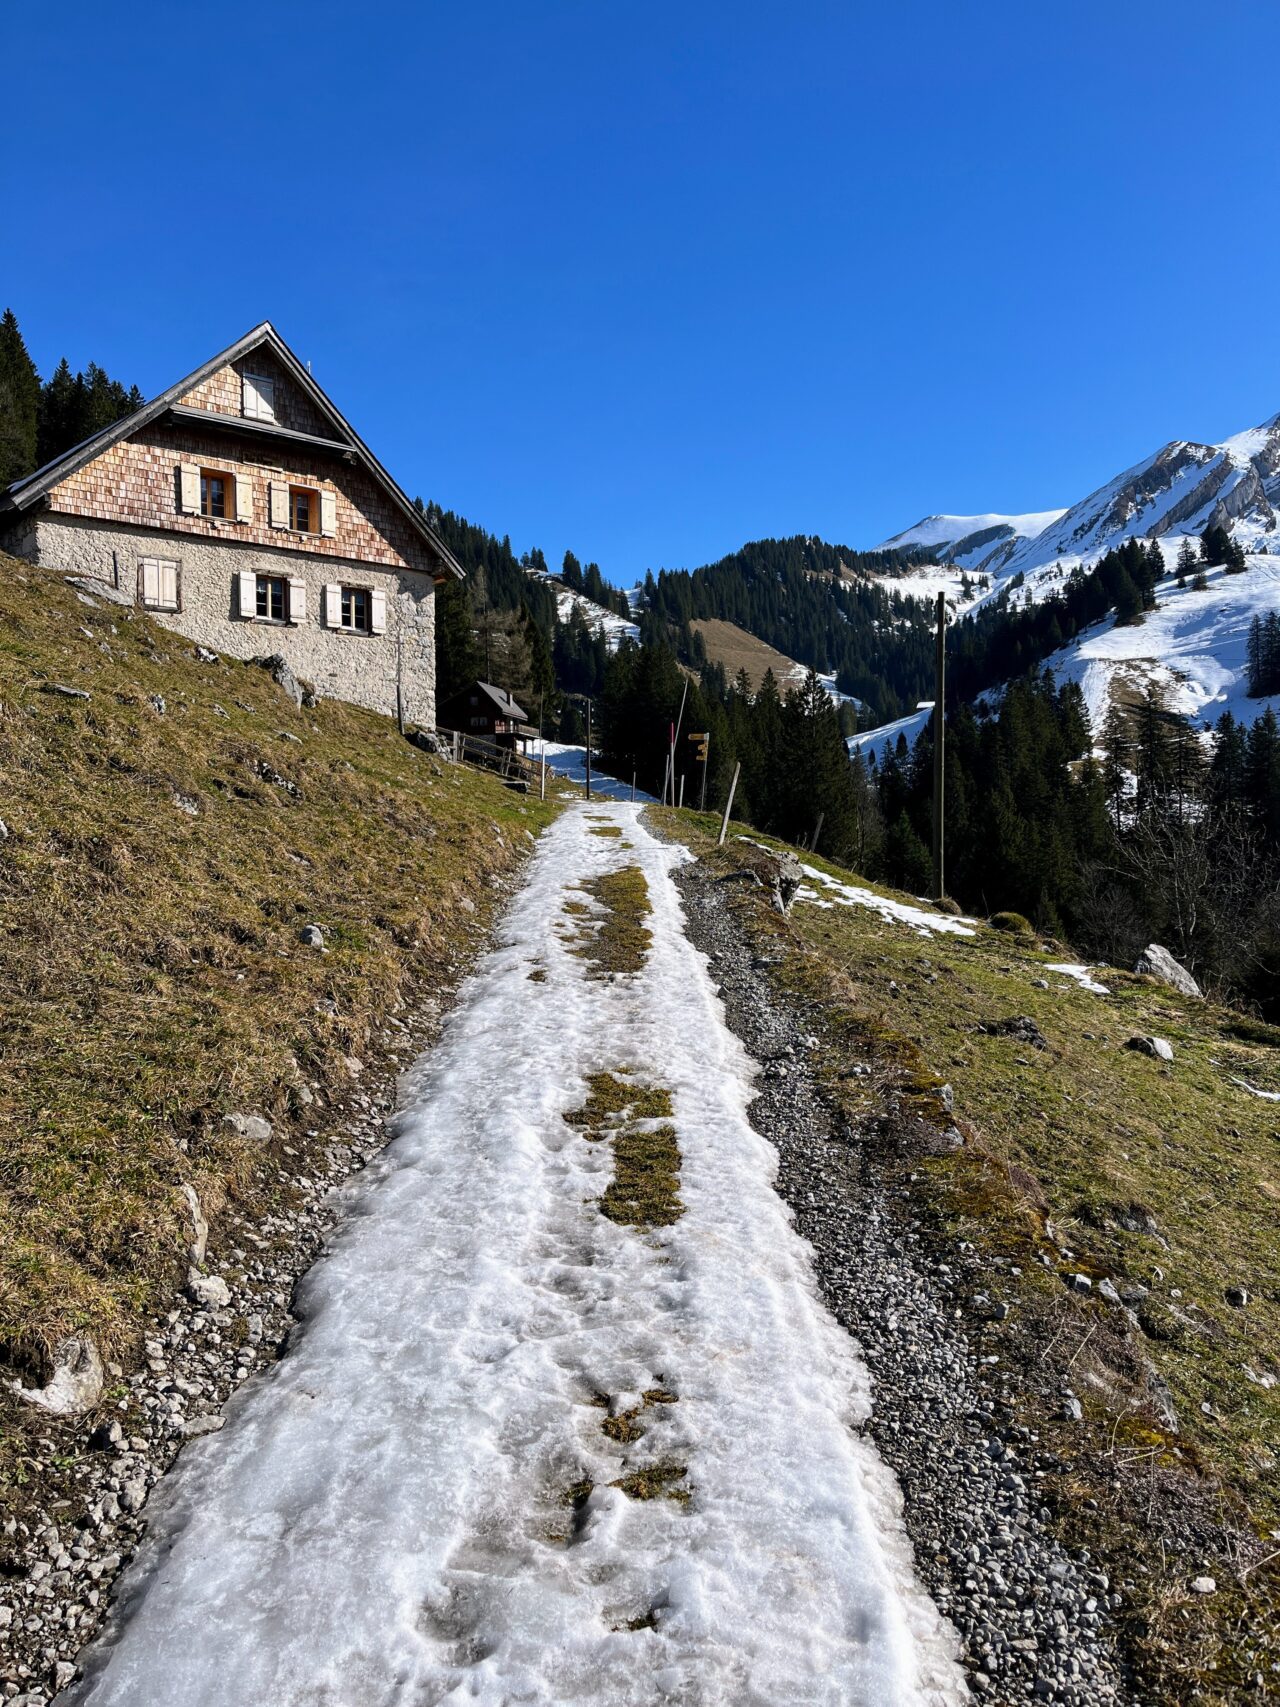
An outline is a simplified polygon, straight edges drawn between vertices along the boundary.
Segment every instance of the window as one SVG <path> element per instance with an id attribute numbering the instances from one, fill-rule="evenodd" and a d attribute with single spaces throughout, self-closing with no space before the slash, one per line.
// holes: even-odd
<path id="1" fill-rule="evenodd" d="M 203 516 L 224 519 L 229 515 L 229 493 L 230 481 L 227 475 L 210 470 L 202 470 L 200 476 L 200 512 Z"/>
<path id="2" fill-rule="evenodd" d="M 289 491 L 289 526 L 295 531 L 307 533 L 316 533 L 319 527 L 319 494 L 313 489 L 290 486 Z"/>
<path id="3" fill-rule="evenodd" d="M 176 612 L 180 610 L 180 566 L 178 561 L 144 557 L 139 563 L 139 595 L 144 607 L 150 610 Z"/>
<path id="4" fill-rule="evenodd" d="M 243 377 L 242 409 L 245 418 L 274 422 L 276 418 L 274 406 L 274 380 L 265 376 L 245 373 Z"/>
<path id="5" fill-rule="evenodd" d="M 341 594 L 340 624 L 342 628 L 366 633 L 370 632 L 370 605 L 369 594 L 366 588 L 342 586 Z"/>
<path id="6" fill-rule="evenodd" d="M 258 575 L 256 579 L 256 615 L 259 620 L 284 623 L 287 619 L 289 607 L 287 580 L 282 577 Z"/>

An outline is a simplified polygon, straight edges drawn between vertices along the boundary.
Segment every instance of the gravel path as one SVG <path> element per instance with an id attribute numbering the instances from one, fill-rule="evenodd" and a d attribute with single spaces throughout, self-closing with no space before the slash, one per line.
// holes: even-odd
<path id="1" fill-rule="evenodd" d="M 766 1070 L 750 1121 L 779 1150 L 778 1188 L 816 1254 L 818 1277 L 834 1315 L 857 1338 L 876 1385 L 870 1434 L 901 1483 L 919 1575 L 962 1636 L 975 1698 L 1003 1704 L 1058 1702 L 1094 1707 L 1137 1700 L 1124 1686 L 1107 1626 L 1120 1601 L 1102 1570 L 1064 1550 L 1048 1533 L 1038 1495 L 1037 1442 L 1013 1421 L 1012 1395 L 995 1369 L 983 1369 L 952 1304 L 965 1259 L 949 1266 L 930 1253 L 906 1204 L 877 1179 L 876 1134 L 851 1129 L 821 1092 L 807 1059 L 816 1042 L 806 1021 L 776 996 L 768 979 L 768 961 L 755 953 L 730 907 L 726 888 L 690 865 L 678 877 L 693 942 L 710 956 L 731 1027 Z"/>

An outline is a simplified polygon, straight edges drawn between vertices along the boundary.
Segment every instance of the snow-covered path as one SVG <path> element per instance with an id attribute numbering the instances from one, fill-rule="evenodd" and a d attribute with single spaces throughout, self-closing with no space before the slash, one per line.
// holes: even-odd
<path id="1" fill-rule="evenodd" d="M 348 1222 L 304 1284 L 301 1326 L 281 1363 L 240 1391 L 223 1432 L 193 1444 L 156 1496 L 148 1538 L 125 1578 L 108 1638 L 86 1657 L 86 1678 L 65 1699 L 103 1707 L 423 1707 L 440 1703 L 717 1707 L 936 1707 L 965 1698 L 952 1635 L 914 1580 L 894 1482 L 858 1426 L 869 1410 L 868 1382 L 852 1346 L 819 1302 L 808 1255 L 771 1183 L 776 1157 L 746 1121 L 754 1067 L 727 1028 L 704 960 L 687 940 L 671 869 L 685 855 L 648 834 L 637 806 L 574 807 L 545 836 L 496 948 L 467 983 L 441 1041 L 410 1073 L 396 1142 L 363 1178 Z M 586 1100 L 588 1074 L 621 1069 L 671 1092 L 684 1215 L 649 1233 L 605 1218 L 597 1201 L 613 1174 L 613 1148 L 563 1120 Z M 584 879 L 638 865 L 647 883 L 653 937 L 642 972 L 601 979 L 571 949 L 564 906 Z M 654 1463 L 682 1467 L 681 1499 L 633 1497 L 614 1483 Z M 658 1389 L 634 1440 L 603 1429 L 602 1395 L 621 1413 Z"/>

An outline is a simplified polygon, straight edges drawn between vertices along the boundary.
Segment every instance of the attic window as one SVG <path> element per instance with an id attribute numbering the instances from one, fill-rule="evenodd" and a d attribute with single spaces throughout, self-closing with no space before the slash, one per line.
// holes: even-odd
<path id="1" fill-rule="evenodd" d="M 264 376 L 245 373 L 243 377 L 243 394 L 242 409 L 245 418 L 274 422 L 276 418 L 274 403 L 274 379 Z"/>

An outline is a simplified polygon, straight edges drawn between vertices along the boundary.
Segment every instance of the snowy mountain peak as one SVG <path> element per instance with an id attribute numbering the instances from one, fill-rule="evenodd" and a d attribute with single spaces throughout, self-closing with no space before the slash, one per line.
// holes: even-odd
<path id="1" fill-rule="evenodd" d="M 1035 538 L 1064 515 L 1065 511 L 1057 509 L 1018 515 L 991 513 L 963 516 L 941 514 L 928 516 L 911 528 L 882 543 L 878 550 L 908 549 L 914 547 L 933 548 L 939 560 L 972 573 L 989 573 L 998 570 L 1020 540 Z"/>

